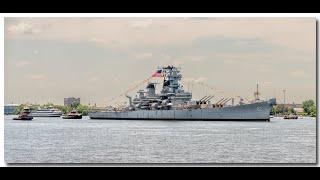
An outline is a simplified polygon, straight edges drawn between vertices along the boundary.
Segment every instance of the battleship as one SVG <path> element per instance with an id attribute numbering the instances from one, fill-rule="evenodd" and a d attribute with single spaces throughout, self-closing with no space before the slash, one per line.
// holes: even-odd
<path id="1" fill-rule="evenodd" d="M 272 106 L 276 104 L 276 99 L 272 98 L 267 100 L 261 100 L 259 97 L 258 86 L 256 92 L 254 93 L 255 97 L 254 101 L 244 102 L 244 98 L 240 97 L 239 103 L 235 103 L 235 98 L 222 98 L 215 102 L 211 102 L 211 99 L 215 96 L 205 96 L 198 100 L 192 100 L 192 93 L 184 90 L 183 85 L 179 82 L 183 79 L 179 68 L 172 66 L 159 67 L 152 77 L 159 77 L 163 78 L 162 90 L 158 93 L 156 93 L 156 83 L 148 82 L 145 90 L 139 90 L 135 98 L 125 95 L 128 99 L 128 105 L 121 109 L 110 109 L 103 111 L 89 112 L 90 119 L 113 120 L 111 119 L 134 120 L 174 120 L 213 121 L 218 120 L 231 121 L 235 121 L 239 120 L 244 121 L 270 121 L 270 113 Z"/>

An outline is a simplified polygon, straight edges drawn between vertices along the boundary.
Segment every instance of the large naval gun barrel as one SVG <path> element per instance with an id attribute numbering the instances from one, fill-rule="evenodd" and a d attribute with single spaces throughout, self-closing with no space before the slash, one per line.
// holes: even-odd
<path id="1" fill-rule="evenodd" d="M 224 98 L 221 99 L 217 102 L 214 104 L 218 104 L 216 105 L 221 104 L 219 103 L 225 100 L 225 98 Z"/>
<path id="2" fill-rule="evenodd" d="M 198 101 L 200 102 L 207 98 L 207 96 L 205 96 Z"/>
<path id="3" fill-rule="evenodd" d="M 223 105 L 230 101 L 231 99 L 232 98 L 228 98 L 222 103 L 220 104 Z"/>
<path id="4" fill-rule="evenodd" d="M 203 101 L 206 103 L 214 97 L 215 96 L 209 96 L 209 98 Z"/>
<path id="5" fill-rule="evenodd" d="M 204 102 L 203 103 L 207 102 L 207 100 L 212 96 L 209 96 L 205 98 L 200 102 Z"/>

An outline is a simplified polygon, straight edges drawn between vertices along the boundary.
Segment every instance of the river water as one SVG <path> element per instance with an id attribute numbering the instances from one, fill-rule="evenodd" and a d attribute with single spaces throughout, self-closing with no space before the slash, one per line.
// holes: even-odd
<path id="1" fill-rule="evenodd" d="M 306 118 L 295 120 L 284 120 L 280 118 L 272 118 L 270 122 L 247 122 L 205 121 L 162 121 L 118 120 L 90 120 L 87 116 L 80 120 L 70 120 L 58 118 L 35 118 L 31 121 L 15 121 L 11 119 L 15 116 L 5 116 L 5 162 L 10 163 L 316 163 L 316 118 Z"/>

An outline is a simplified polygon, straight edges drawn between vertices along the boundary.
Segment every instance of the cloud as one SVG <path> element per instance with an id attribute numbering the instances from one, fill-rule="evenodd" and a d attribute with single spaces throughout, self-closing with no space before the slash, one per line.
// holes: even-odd
<path id="1" fill-rule="evenodd" d="M 16 63 L 15 66 L 21 68 L 19 67 L 24 67 L 30 64 L 30 62 L 26 61 L 20 61 Z"/>
<path id="2" fill-rule="evenodd" d="M 298 78 L 301 78 L 308 77 L 308 74 L 303 70 L 295 70 L 291 72 L 291 76 Z"/>
<path id="3" fill-rule="evenodd" d="M 88 40 L 89 42 L 98 43 L 104 43 L 107 41 L 103 40 L 105 39 L 99 38 L 94 37 Z"/>
<path id="4" fill-rule="evenodd" d="M 259 85 L 266 86 L 271 86 L 273 83 L 270 81 L 263 81 L 265 82 L 260 82 Z"/>
<path id="5" fill-rule="evenodd" d="M 153 21 L 152 19 L 146 19 L 148 20 L 144 20 L 134 21 L 130 22 L 128 26 L 132 28 L 140 28 L 138 29 L 150 27 L 152 25 Z"/>
<path id="6" fill-rule="evenodd" d="M 189 77 L 191 78 L 186 78 L 182 79 L 186 82 L 189 82 L 202 83 L 206 82 L 208 79 L 207 77 L 201 77 L 195 78 Z"/>
<path id="7" fill-rule="evenodd" d="M 201 21 L 208 21 L 217 20 L 217 18 L 213 17 L 188 17 L 190 18 L 186 18 L 186 20 Z"/>
<path id="8" fill-rule="evenodd" d="M 82 41 L 86 42 L 93 37 L 93 41 L 100 42 L 106 42 L 103 46 L 110 47 L 109 41 L 117 40 L 118 48 L 129 48 L 146 45 L 147 46 L 170 45 L 185 46 L 194 41 L 200 40 L 208 50 L 215 52 L 224 50 L 225 52 L 232 51 L 243 51 L 247 48 L 246 52 L 259 51 L 270 51 L 274 45 L 284 46 L 290 49 L 305 51 L 311 53 L 315 53 L 315 23 L 314 19 L 288 18 L 224 18 L 213 18 L 201 17 L 179 18 L 127 18 L 123 17 L 115 18 L 108 17 L 104 18 L 6 18 L 6 25 L 8 31 L 33 34 L 38 33 L 37 39 L 45 40 L 72 41 Z M 223 40 L 209 37 L 220 37 L 224 36 Z M 212 41 L 218 41 L 212 47 Z M 227 39 L 237 39 L 235 41 Z M 159 28 L 164 26 L 167 28 Z M 30 36 L 25 37 L 30 39 Z M 8 33 L 4 35 L 7 37 Z M 300 35 L 305 34 L 305 36 Z"/>
<path id="9" fill-rule="evenodd" d="M 197 57 L 194 57 L 190 58 L 190 61 L 193 62 L 202 62 L 203 60 L 201 58 Z"/>
<path id="10" fill-rule="evenodd" d="M 172 60 L 172 65 L 175 66 L 180 66 L 184 63 L 183 62 L 182 60 L 174 60 L 173 62 Z"/>
<path id="11" fill-rule="evenodd" d="M 42 30 L 38 27 L 35 26 L 35 24 L 28 22 L 22 22 L 24 21 L 20 22 L 16 24 L 9 25 L 8 29 L 7 27 L 8 32 L 15 34 L 37 34 L 41 32 Z"/>
<path id="12" fill-rule="evenodd" d="M 205 50 L 206 51 L 210 50 L 211 52 L 228 53 L 245 53 L 256 52 L 254 53 L 261 52 L 263 53 L 267 52 L 271 52 L 275 50 L 277 50 L 276 45 L 274 44 L 269 43 L 261 38 L 253 37 L 254 38 L 238 37 L 230 37 L 218 35 L 219 36 L 205 36 L 199 37 L 193 40 L 192 43 L 192 48 L 196 48 L 199 52 Z"/>
<path id="13" fill-rule="evenodd" d="M 26 76 L 28 77 L 26 78 L 33 80 L 44 80 L 48 78 L 43 74 L 31 74 Z"/>
<path id="14" fill-rule="evenodd" d="M 88 79 L 90 83 L 91 82 L 95 82 L 99 81 L 100 78 L 97 76 L 93 76 Z"/>
<path id="15" fill-rule="evenodd" d="M 39 54 L 39 51 L 38 50 L 34 50 L 33 53 L 35 55 Z"/>
<path id="16" fill-rule="evenodd" d="M 149 59 L 153 57 L 153 53 L 149 52 L 144 52 L 146 53 L 140 53 L 132 55 L 137 59 Z"/>
<path id="17" fill-rule="evenodd" d="M 226 64 L 233 64 L 238 61 L 235 61 L 237 60 L 232 59 L 227 59 L 222 61 Z"/>
<path id="18" fill-rule="evenodd" d="M 271 70 L 271 68 L 269 66 L 265 65 L 260 65 L 257 69 L 257 71 L 264 73 L 272 71 Z"/>
<path id="19" fill-rule="evenodd" d="M 114 84 L 119 84 L 120 83 L 120 79 L 118 77 L 114 77 L 113 76 L 112 81 Z"/>

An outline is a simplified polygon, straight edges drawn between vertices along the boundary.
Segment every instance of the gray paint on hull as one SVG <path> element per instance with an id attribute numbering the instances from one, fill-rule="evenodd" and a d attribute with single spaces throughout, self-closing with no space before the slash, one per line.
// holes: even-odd
<path id="1" fill-rule="evenodd" d="M 112 112 L 94 112 L 88 114 L 91 119 L 133 119 L 156 120 L 217 120 L 261 120 L 265 121 L 270 119 L 270 113 L 272 105 L 276 102 L 272 99 L 267 101 L 249 104 L 243 105 L 232 106 L 219 108 L 201 109 L 169 110 L 142 110 L 134 111 Z"/>

